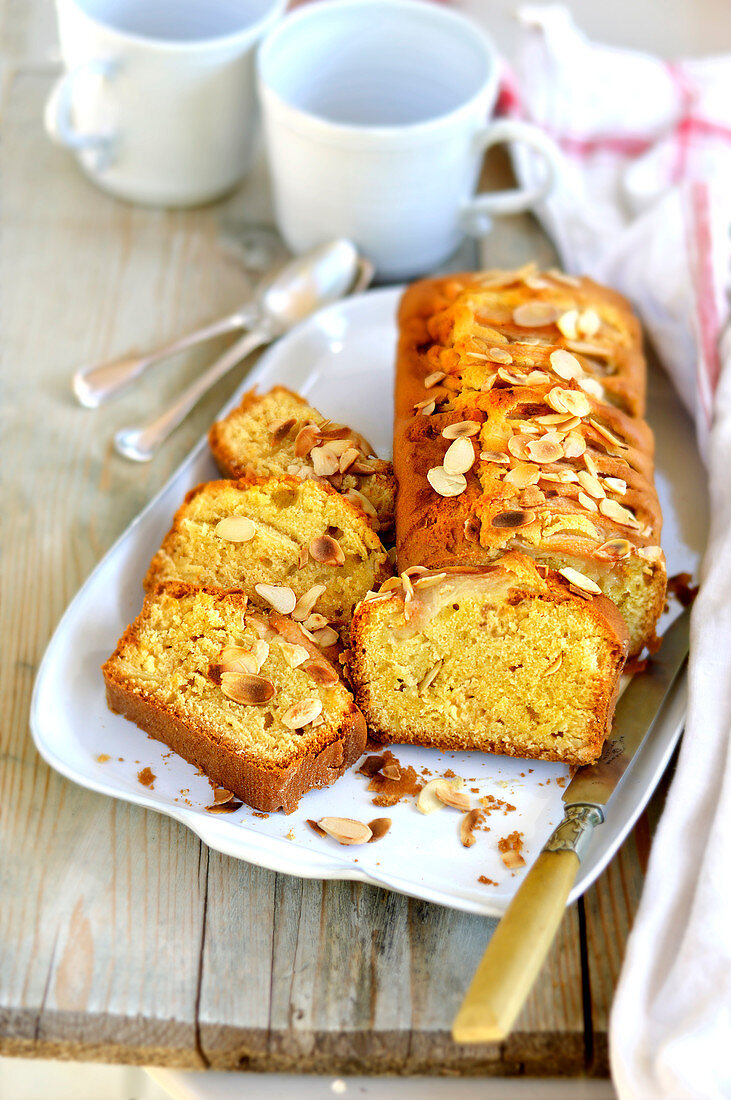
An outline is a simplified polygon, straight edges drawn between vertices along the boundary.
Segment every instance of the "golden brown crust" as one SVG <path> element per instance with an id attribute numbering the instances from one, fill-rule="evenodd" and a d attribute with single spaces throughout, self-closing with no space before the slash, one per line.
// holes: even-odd
<path id="1" fill-rule="evenodd" d="M 664 601 L 666 574 L 660 546 L 661 514 L 653 480 L 653 437 L 639 415 L 644 408 L 645 370 L 638 323 L 623 297 L 588 280 L 538 274 L 533 270 L 489 277 L 489 273 L 469 273 L 419 281 L 406 291 L 400 304 L 393 464 L 399 485 L 396 521 L 399 570 L 418 564 L 440 569 L 444 564 L 485 565 L 510 548 L 517 548 L 554 567 L 564 562 L 584 571 L 604 587 L 607 572 L 631 578 L 633 653 L 652 643 L 655 622 Z M 479 426 L 469 438 L 474 454 L 463 491 L 448 497 L 436 492 L 426 475 L 442 466 L 451 441 L 448 426 L 470 421 Z M 616 547 L 618 539 L 625 549 L 618 563 L 606 558 L 606 544 Z M 564 335 L 579 323 L 588 326 L 592 335 L 577 339 Z M 538 318 L 544 310 L 546 324 L 515 323 Z M 618 585 L 604 589 L 614 598 Z"/>
<path id="2" fill-rule="evenodd" d="M 141 615 L 125 630 L 113 654 L 102 667 L 109 706 L 195 765 L 202 768 L 211 779 L 230 790 L 250 806 L 268 813 L 281 809 L 288 813 L 296 809 L 300 797 L 308 790 L 329 785 L 343 773 L 364 751 L 367 733 L 363 716 L 349 696 L 338 729 L 324 729 L 321 736 L 311 740 L 298 757 L 285 766 L 263 764 L 229 740 L 224 733 L 184 718 L 137 683 L 133 683 L 117 663 L 128 651 L 139 644 L 141 624 L 157 598 L 162 595 L 178 599 L 202 593 L 224 602 L 240 614 L 247 610 L 247 597 L 240 591 L 225 592 L 178 582 L 168 582 L 147 595 Z M 304 644 L 319 661 L 329 664 L 318 649 L 298 635 L 297 644 Z M 284 634 L 282 616 L 271 616 L 272 629 Z"/>

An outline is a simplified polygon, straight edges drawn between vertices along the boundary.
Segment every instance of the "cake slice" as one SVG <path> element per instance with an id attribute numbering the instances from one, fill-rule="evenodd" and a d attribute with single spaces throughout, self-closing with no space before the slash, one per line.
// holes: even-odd
<path id="1" fill-rule="evenodd" d="M 332 423 L 297 394 L 281 386 L 277 386 L 261 396 L 253 390 L 245 394 L 240 405 L 210 429 L 209 442 L 215 461 L 225 477 L 237 479 L 247 476 L 294 476 L 322 480 L 363 508 L 380 531 L 385 532 L 393 526 L 395 482 L 391 463 L 377 459 L 371 446 L 359 433 L 344 425 Z"/>
<path id="2" fill-rule="evenodd" d="M 287 476 L 207 482 L 190 491 L 176 514 L 172 527 L 151 563 L 144 583 L 147 592 L 163 581 L 176 580 L 223 589 L 243 589 L 253 604 L 293 615 L 314 632 L 330 624 L 337 629 L 349 622 L 356 604 L 392 572 L 387 554 L 363 511 L 326 484 Z"/>
<path id="3" fill-rule="evenodd" d="M 561 574 L 536 565 L 524 555 L 514 551 L 485 569 L 415 570 L 390 581 L 360 605 L 351 624 L 350 673 L 358 703 L 376 739 L 428 745 L 444 750 L 478 750 L 582 765 L 597 760 L 610 725 L 628 645 L 627 627 L 613 603 L 588 579 L 568 568 Z"/>
<path id="4" fill-rule="evenodd" d="M 261 811 L 294 811 L 303 792 L 331 784 L 363 753 L 366 737 L 365 721 L 333 665 L 327 661 L 296 622 L 275 614 L 266 617 L 250 612 L 245 595 L 173 582 L 162 585 L 146 597 L 140 616 L 127 629 L 103 669 L 109 706 L 167 745 L 249 805 Z"/>

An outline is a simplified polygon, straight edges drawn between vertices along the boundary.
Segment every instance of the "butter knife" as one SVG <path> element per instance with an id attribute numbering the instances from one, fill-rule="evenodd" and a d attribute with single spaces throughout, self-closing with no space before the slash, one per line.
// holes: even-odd
<path id="1" fill-rule="evenodd" d="M 542 966 L 560 924 L 568 898 L 595 828 L 605 820 L 604 809 L 654 724 L 686 662 L 689 648 L 690 608 L 683 611 L 665 633 L 661 646 L 642 673 L 636 674 L 617 703 L 612 729 L 597 764 L 580 767 L 562 796 L 566 807 L 564 817 L 539 854 L 494 932 L 453 1025 L 452 1036 L 460 1043 L 500 1041 L 508 1036 Z"/>

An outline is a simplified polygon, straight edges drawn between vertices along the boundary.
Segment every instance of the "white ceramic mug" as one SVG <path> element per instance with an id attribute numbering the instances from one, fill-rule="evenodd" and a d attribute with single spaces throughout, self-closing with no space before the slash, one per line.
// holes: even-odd
<path id="1" fill-rule="evenodd" d="M 289 247 L 297 253 L 334 236 L 350 237 L 376 266 L 379 279 L 402 279 L 429 271 L 453 253 L 466 232 L 485 233 L 492 215 L 521 212 L 535 204 L 552 187 L 560 153 L 542 131 L 514 120 L 487 122 L 495 107 L 500 65 L 493 45 L 475 24 L 435 3 L 418 0 L 322 0 L 288 15 L 267 37 L 258 53 L 258 79 L 278 227 Z M 484 151 L 498 142 L 525 141 L 545 155 L 546 172 L 540 188 L 474 195 Z"/>
<path id="2" fill-rule="evenodd" d="M 51 137 L 74 151 L 84 172 L 103 189 L 130 201 L 163 206 L 195 205 L 219 197 L 239 182 L 251 165 L 258 112 L 254 84 L 254 50 L 259 40 L 281 14 L 287 0 L 126 0 L 56 0 L 61 49 L 66 72 L 55 86 L 46 106 L 45 123 Z"/>

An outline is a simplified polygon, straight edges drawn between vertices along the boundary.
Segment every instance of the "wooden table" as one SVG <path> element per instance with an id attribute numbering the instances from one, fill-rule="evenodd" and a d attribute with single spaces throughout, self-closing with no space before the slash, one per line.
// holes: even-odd
<path id="1" fill-rule="evenodd" d="M 221 856 L 171 819 L 79 789 L 49 769 L 34 751 L 28 728 L 29 700 L 38 662 L 63 609 L 100 557 L 176 466 L 241 379 L 236 372 L 214 390 L 151 465 L 132 465 L 114 454 L 109 441 L 115 428 L 148 416 L 194 374 L 210 351 L 158 372 L 127 396 L 92 414 L 73 402 L 67 382 L 74 366 L 124 351 L 132 343 L 150 347 L 237 305 L 251 289 L 248 278 L 217 244 L 220 231 L 268 217 L 266 190 L 258 176 L 225 204 L 192 212 L 159 212 L 119 204 L 87 184 L 68 155 L 50 145 L 41 130 L 42 106 L 56 69 L 50 4 L 6 2 L 2 75 L 2 427 L 0 457 L 3 485 L 1 578 L 3 657 L 0 667 L 0 822 L 3 853 L 0 880 L 0 1053 L 186 1066 L 286 1071 L 505 1074 L 607 1074 L 607 1015 L 641 886 L 651 833 L 647 814 L 586 898 L 567 912 L 551 956 L 511 1038 L 504 1044 L 460 1048 L 450 1040 L 449 1025 L 489 937 L 490 922 L 359 884 L 297 880 Z M 513 262 L 549 247 L 526 218 L 504 225 L 492 244 L 493 260 Z"/>

